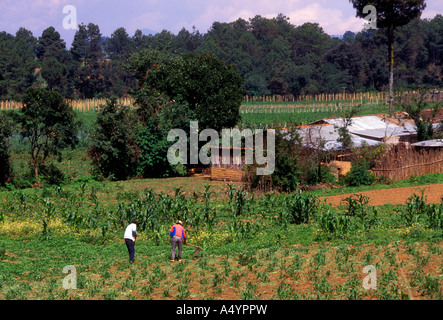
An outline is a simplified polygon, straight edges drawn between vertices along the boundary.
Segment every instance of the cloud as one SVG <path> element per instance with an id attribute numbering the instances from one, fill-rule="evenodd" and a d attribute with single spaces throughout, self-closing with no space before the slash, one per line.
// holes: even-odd
<path id="1" fill-rule="evenodd" d="M 272 18 L 281 13 L 289 18 L 291 23 L 295 25 L 300 25 L 306 22 L 318 23 L 328 34 L 342 34 L 346 31 L 361 31 L 364 21 L 356 18 L 351 4 L 339 5 L 342 7 L 348 9 L 346 13 L 333 2 L 321 0 L 314 0 L 309 3 L 299 0 L 292 1 L 276 0 L 243 0 L 241 1 L 225 1 L 222 3 L 213 1 L 209 1 L 198 9 L 195 17 L 187 22 L 187 25 L 181 25 L 187 27 L 194 25 L 201 31 L 206 32 L 211 26 L 213 22 L 232 22 L 240 18 L 247 20 L 258 15 L 267 18 Z M 193 3 L 202 1 L 192 0 Z M 180 20 L 181 22 L 187 20 Z"/>
<path id="2" fill-rule="evenodd" d="M 347 31 L 360 31 L 363 27 L 364 21 L 353 16 L 345 16 L 342 9 L 326 7 L 317 3 L 312 3 L 303 8 L 298 9 L 291 12 L 286 15 L 290 18 L 290 22 L 295 25 L 300 25 L 307 22 L 314 23 L 318 23 L 327 34 L 336 35 L 342 34 Z"/>
<path id="3" fill-rule="evenodd" d="M 258 15 L 267 18 L 272 18 L 281 13 L 290 18 L 290 22 L 296 26 L 308 22 L 318 23 L 329 34 L 342 34 L 348 30 L 355 32 L 362 31 L 364 21 L 355 17 L 355 11 L 348 0 L 335 1 L 321 0 L 222 0 L 124 0 L 0 0 L 0 31 L 14 33 L 22 26 L 32 31 L 35 35 L 39 35 L 43 29 L 53 25 L 57 30 L 62 31 L 62 22 L 65 16 L 62 11 L 64 6 L 69 4 L 77 7 L 78 22 L 98 24 L 104 35 L 109 35 L 119 27 L 125 27 L 130 35 L 138 29 L 149 29 L 159 31 L 164 29 L 176 33 L 184 27 L 189 30 L 194 26 L 202 33 L 206 33 L 215 21 L 222 22 L 232 22 L 240 18 L 247 20 Z M 427 0 L 427 7 L 423 14 L 422 18 L 433 18 L 437 14 L 443 12 L 443 0 Z"/>

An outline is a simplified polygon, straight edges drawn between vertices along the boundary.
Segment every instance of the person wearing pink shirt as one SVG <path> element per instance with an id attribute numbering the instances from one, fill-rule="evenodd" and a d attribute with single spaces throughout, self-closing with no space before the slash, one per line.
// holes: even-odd
<path id="1" fill-rule="evenodd" d="M 170 230 L 170 235 L 172 239 L 171 261 L 172 263 L 176 259 L 181 262 L 182 249 L 182 245 L 187 243 L 186 242 L 186 235 L 184 227 L 183 229 L 183 225 L 182 221 L 178 220 L 177 223 L 172 226 Z M 176 248 L 178 245 L 178 257 L 176 257 Z"/>

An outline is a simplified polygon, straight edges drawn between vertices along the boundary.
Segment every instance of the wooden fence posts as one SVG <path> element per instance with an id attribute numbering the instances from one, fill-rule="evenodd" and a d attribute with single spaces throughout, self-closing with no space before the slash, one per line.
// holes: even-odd
<path id="1" fill-rule="evenodd" d="M 68 99 L 66 100 L 67 104 L 77 111 L 84 112 L 94 110 L 101 106 L 106 105 L 107 99 L 103 98 L 97 99 L 75 100 Z M 20 102 L 6 100 L 2 100 L 0 103 L 0 110 L 11 110 L 18 109 L 22 108 L 22 103 Z M 117 101 L 117 105 L 129 106 L 133 105 L 135 99 L 129 98 L 118 98 Z"/>
<path id="2" fill-rule="evenodd" d="M 407 179 L 414 176 L 418 176 L 435 173 L 439 173 L 443 172 L 443 148 L 429 148 L 413 149 L 407 148 L 403 145 L 393 145 L 383 158 L 377 162 L 376 166 L 371 170 L 376 177 L 386 177 L 393 181 L 397 181 Z"/>
<path id="3" fill-rule="evenodd" d="M 289 95 L 245 96 L 243 101 L 247 103 L 264 102 L 274 102 L 277 104 L 280 102 L 292 102 L 297 106 L 305 104 L 310 106 L 315 105 L 321 107 L 332 103 L 338 105 L 339 109 L 342 106 L 354 106 L 364 103 L 378 105 L 385 104 L 388 97 L 388 92 L 360 92 L 358 93 L 321 94 L 315 95 L 301 95 L 297 96 Z M 106 104 L 107 99 L 103 98 L 96 99 L 76 100 L 67 100 L 67 103 L 75 110 L 83 112 L 93 110 Z M 7 110 L 18 109 L 22 107 L 21 102 L 5 100 L 0 101 L 0 110 Z M 443 91 L 434 90 L 426 99 L 430 101 L 443 101 Z M 117 99 L 117 104 L 127 106 L 133 105 L 134 99 L 129 97 Z M 396 98 L 404 96 L 410 98 L 419 94 L 418 91 L 407 91 L 403 92 L 396 92 Z"/>

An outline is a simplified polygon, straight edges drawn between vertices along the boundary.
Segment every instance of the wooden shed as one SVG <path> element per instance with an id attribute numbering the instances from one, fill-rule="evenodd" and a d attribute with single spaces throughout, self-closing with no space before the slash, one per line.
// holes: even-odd
<path id="1" fill-rule="evenodd" d="M 215 181 L 236 182 L 241 182 L 244 177 L 245 158 L 245 154 L 246 150 L 252 150 L 254 149 L 242 148 L 235 148 L 213 147 L 211 150 L 211 180 Z"/>

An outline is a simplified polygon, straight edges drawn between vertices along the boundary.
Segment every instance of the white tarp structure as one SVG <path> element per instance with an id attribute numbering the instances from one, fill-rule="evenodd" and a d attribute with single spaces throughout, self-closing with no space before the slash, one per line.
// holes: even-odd
<path id="1" fill-rule="evenodd" d="M 397 124 L 392 121 L 387 120 L 378 116 L 372 115 L 370 116 L 361 116 L 352 118 L 351 124 L 347 128 L 354 146 L 358 147 L 364 144 L 371 146 L 383 143 L 393 137 L 409 137 L 416 134 L 416 129 L 414 124 L 401 120 L 396 120 Z M 300 128 L 299 132 L 302 138 L 302 143 L 307 146 L 318 148 L 321 142 L 324 142 L 324 150 L 341 149 L 341 143 L 337 142 L 338 137 L 339 139 L 338 129 L 344 126 L 344 118 L 336 118 L 334 119 L 324 119 L 307 126 Z"/>
<path id="2" fill-rule="evenodd" d="M 431 140 L 422 141 L 415 143 L 411 144 L 412 146 L 417 147 L 436 148 L 443 148 L 443 139 L 433 139 Z"/>

